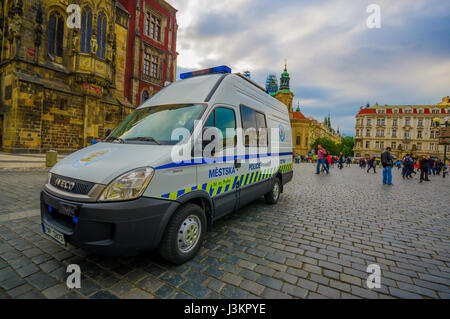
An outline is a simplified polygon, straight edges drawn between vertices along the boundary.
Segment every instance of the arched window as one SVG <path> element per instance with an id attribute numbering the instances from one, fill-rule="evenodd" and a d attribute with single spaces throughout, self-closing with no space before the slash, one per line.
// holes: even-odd
<path id="1" fill-rule="evenodd" d="M 149 99 L 149 94 L 147 90 L 144 90 L 142 94 L 141 104 L 142 103 L 143 103 L 147 100 Z"/>
<path id="2" fill-rule="evenodd" d="M 101 58 L 105 58 L 105 50 L 106 40 L 107 20 L 105 15 L 102 11 L 98 16 L 97 27 L 97 39 L 98 45 L 97 56 Z"/>
<path id="3" fill-rule="evenodd" d="M 92 11 L 89 7 L 85 7 L 82 12 L 81 31 L 81 38 L 80 43 L 81 45 L 80 52 L 85 53 L 90 53 L 91 51 L 91 45 L 90 45 L 92 33 Z"/>
<path id="4" fill-rule="evenodd" d="M 55 11 L 50 14 L 48 25 L 48 54 L 55 56 L 62 57 L 63 53 L 63 49 L 64 27 L 64 20 L 62 16 L 59 12 Z"/>

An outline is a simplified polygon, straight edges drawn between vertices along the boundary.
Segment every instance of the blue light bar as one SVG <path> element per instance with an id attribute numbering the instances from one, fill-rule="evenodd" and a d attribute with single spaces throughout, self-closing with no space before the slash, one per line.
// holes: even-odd
<path id="1" fill-rule="evenodd" d="M 212 68 L 195 71 L 186 73 L 180 74 L 180 78 L 184 80 L 185 79 L 192 78 L 198 76 L 210 74 L 221 73 L 231 73 L 231 68 L 230 68 L 227 66 L 217 66 L 219 67 L 214 67 Z"/>

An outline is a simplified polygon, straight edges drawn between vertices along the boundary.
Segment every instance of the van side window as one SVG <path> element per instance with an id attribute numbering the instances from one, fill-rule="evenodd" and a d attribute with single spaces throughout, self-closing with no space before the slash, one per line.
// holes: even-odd
<path id="1" fill-rule="evenodd" d="M 204 127 L 215 127 L 222 132 L 223 140 L 223 144 L 222 142 L 223 147 L 227 146 L 235 146 L 236 126 L 236 116 L 234 110 L 227 108 L 223 108 L 219 107 L 214 110 L 211 114 Z"/>
<path id="2" fill-rule="evenodd" d="M 245 146 L 268 146 L 268 138 L 266 120 L 265 115 L 250 108 L 245 106 L 241 106 L 242 125 L 244 132 Z"/>

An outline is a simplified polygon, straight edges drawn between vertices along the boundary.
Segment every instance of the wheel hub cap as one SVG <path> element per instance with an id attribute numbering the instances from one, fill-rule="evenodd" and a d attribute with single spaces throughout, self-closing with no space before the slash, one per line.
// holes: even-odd
<path id="1" fill-rule="evenodd" d="M 195 216 L 190 216 L 184 220 L 181 225 L 178 234 L 178 247 L 183 253 L 187 253 L 193 249 L 197 243 L 200 236 L 201 228 L 199 219 Z"/>
<path id="2" fill-rule="evenodd" d="M 275 183 L 273 189 L 273 199 L 276 200 L 278 199 L 279 193 L 279 187 L 278 183 Z"/>

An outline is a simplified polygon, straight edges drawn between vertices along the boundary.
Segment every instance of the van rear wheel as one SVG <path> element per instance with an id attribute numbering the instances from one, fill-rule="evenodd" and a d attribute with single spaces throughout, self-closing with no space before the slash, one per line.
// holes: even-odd
<path id="1" fill-rule="evenodd" d="M 265 195 L 265 200 L 267 204 L 273 205 L 277 203 L 281 193 L 281 182 L 279 178 L 275 178 L 273 186 L 271 191 Z"/>
<path id="2" fill-rule="evenodd" d="M 203 242 L 206 232 L 206 218 L 202 209 L 197 205 L 188 203 L 179 208 L 172 217 L 168 225 L 164 234 L 158 250 L 161 256 L 165 259 L 175 264 L 181 264 L 193 258 L 198 252 Z"/>

